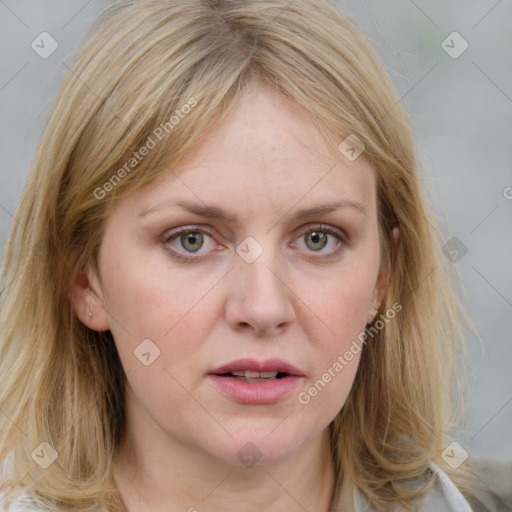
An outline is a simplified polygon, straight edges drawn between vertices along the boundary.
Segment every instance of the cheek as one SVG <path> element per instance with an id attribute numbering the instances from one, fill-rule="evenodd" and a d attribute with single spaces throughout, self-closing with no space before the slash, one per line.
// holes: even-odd
<path id="1" fill-rule="evenodd" d="M 169 368 L 172 372 L 177 368 L 186 375 L 191 366 L 198 361 L 189 355 L 194 353 L 211 330 L 211 324 L 217 320 L 212 312 L 212 299 L 218 276 L 197 275 L 189 269 L 185 271 L 179 267 L 171 265 L 160 253 L 150 257 L 134 250 L 126 251 L 121 250 L 122 245 L 120 240 L 118 245 L 114 244 L 105 247 L 103 273 L 104 286 L 107 292 L 107 307 L 111 328 L 121 360 L 126 372 L 131 372 L 134 377 L 146 371 L 140 360 L 135 357 L 141 347 L 147 346 L 143 353 L 150 352 L 150 358 L 159 355 L 149 368 Z M 142 379 L 140 384 L 145 387 L 149 382 Z"/>
<path id="2" fill-rule="evenodd" d="M 361 332 L 365 328 L 374 291 L 376 270 L 371 266 L 360 265 L 347 267 L 325 277 L 319 282 L 314 283 L 302 280 L 300 285 L 295 288 L 298 297 L 307 307 L 302 307 L 302 312 L 311 320 L 302 322 L 310 328 L 310 338 L 323 346 L 328 351 L 342 348 Z M 319 352 L 325 353 L 325 349 Z"/>
<path id="3" fill-rule="evenodd" d="M 119 356 L 132 390 L 139 403 L 144 404 L 150 414 L 160 411 L 164 418 L 174 417 L 173 422 L 187 424 L 186 416 L 175 411 L 190 411 L 192 401 L 187 390 L 193 386 L 189 376 L 198 374 L 196 355 L 206 335 L 211 316 L 204 313 L 207 302 L 204 286 L 190 286 L 190 277 L 186 281 L 181 272 L 169 272 L 166 279 L 153 268 L 147 266 L 138 272 L 133 272 L 133 268 L 125 262 L 118 261 L 118 265 L 112 269 L 109 310 L 113 335 Z"/>
<path id="4" fill-rule="evenodd" d="M 299 319 L 312 346 L 314 358 L 315 375 L 297 397 L 299 402 L 311 413 L 324 420 L 332 420 L 344 404 L 351 389 L 358 367 L 362 350 L 364 350 L 363 337 L 368 317 L 369 305 L 372 298 L 376 275 L 376 265 L 367 261 L 357 265 L 347 266 L 328 279 L 324 279 L 316 288 L 311 287 L 311 282 L 304 283 L 298 294 L 307 307 L 302 309 L 304 315 L 303 319 Z"/>
<path id="5" fill-rule="evenodd" d="M 150 334 L 160 339 L 176 324 L 187 315 L 188 311 L 198 304 L 208 288 L 208 282 L 195 276 L 190 270 L 186 271 L 170 262 L 159 248 L 151 251 L 140 249 L 129 240 L 127 235 L 125 240 L 121 237 L 113 238 L 106 244 L 102 255 L 103 269 L 103 278 L 107 292 L 108 311 L 113 325 L 120 324 L 134 337 L 150 337 Z"/>

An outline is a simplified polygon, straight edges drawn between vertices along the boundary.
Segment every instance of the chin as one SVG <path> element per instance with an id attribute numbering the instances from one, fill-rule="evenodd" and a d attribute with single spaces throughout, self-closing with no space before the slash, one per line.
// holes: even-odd
<path id="1" fill-rule="evenodd" d="M 210 448 L 210 452 L 213 456 L 227 464 L 241 466 L 252 467 L 256 465 L 267 465 L 281 462 L 294 454 L 308 440 L 306 434 L 294 435 L 289 432 L 284 430 L 280 431 L 275 427 L 280 423 L 274 421 L 272 428 L 261 429 L 261 433 L 257 433 L 254 429 L 248 428 L 231 437 L 226 435 L 223 442 L 214 443 Z"/>

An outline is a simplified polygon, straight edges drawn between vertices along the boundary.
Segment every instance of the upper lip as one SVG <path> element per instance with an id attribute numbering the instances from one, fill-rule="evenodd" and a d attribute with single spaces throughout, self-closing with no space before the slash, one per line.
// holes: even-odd
<path id="1" fill-rule="evenodd" d="M 247 358 L 241 358 L 233 361 L 212 370 L 210 374 L 220 375 L 230 373 L 234 371 L 241 371 L 248 370 L 256 372 L 267 372 L 276 371 L 282 373 L 286 373 L 290 375 L 303 376 L 303 373 L 295 366 L 281 359 L 268 359 L 263 361 Z"/>

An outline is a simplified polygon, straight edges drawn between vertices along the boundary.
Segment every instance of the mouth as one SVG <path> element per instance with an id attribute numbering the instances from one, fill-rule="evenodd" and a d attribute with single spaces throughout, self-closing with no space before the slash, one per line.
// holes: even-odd
<path id="1" fill-rule="evenodd" d="M 285 398 L 302 382 L 304 375 L 300 370 L 288 362 L 278 359 L 259 361 L 247 358 L 237 360 L 212 370 L 208 375 L 210 382 L 225 395 L 237 402 L 243 404 L 258 404 L 262 405 L 275 403 Z"/>
<path id="2" fill-rule="evenodd" d="M 248 382 L 258 382 L 270 380 L 276 380 L 292 376 L 304 376 L 300 370 L 289 362 L 279 359 L 272 359 L 261 361 L 249 358 L 244 358 L 230 362 L 211 371 L 210 374 Z"/>
<path id="3" fill-rule="evenodd" d="M 225 377 L 249 383 L 266 382 L 281 379 L 290 375 L 285 372 L 274 371 L 264 372 L 260 372 L 248 370 L 244 371 L 235 371 L 227 373 L 219 374 L 214 374 L 221 377 Z"/>

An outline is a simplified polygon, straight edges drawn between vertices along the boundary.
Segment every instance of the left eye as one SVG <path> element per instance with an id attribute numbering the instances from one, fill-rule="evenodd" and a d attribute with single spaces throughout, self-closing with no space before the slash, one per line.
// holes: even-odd
<path id="1" fill-rule="evenodd" d="M 306 245 L 314 252 L 319 252 L 327 246 L 329 242 L 329 239 L 335 238 L 336 239 L 334 243 L 335 244 L 334 251 L 336 248 L 343 240 L 342 236 L 338 232 L 338 231 L 329 227 L 325 226 L 311 229 L 311 228 L 304 234 L 299 237 L 300 241 L 303 237 L 306 241 Z M 309 240 L 311 243 L 307 244 Z M 322 251 L 325 252 L 330 252 L 328 251 Z"/>
<path id="2" fill-rule="evenodd" d="M 164 244 L 170 244 L 174 249 L 168 248 L 171 256 L 179 260 L 188 261 L 199 258 L 199 256 L 190 256 L 195 253 L 199 253 L 200 249 L 209 244 L 211 249 L 215 248 L 216 244 L 211 235 L 202 229 L 196 228 L 180 228 L 165 235 L 163 241 Z M 344 242 L 343 234 L 336 229 L 329 226 L 318 226 L 309 229 L 298 238 L 298 240 L 304 239 L 306 248 L 315 253 L 328 254 L 333 255 Z M 324 251 L 323 249 L 328 246 L 329 242 L 334 246 L 331 251 Z M 182 248 L 176 247 L 178 241 Z M 206 250 L 201 253 L 209 251 Z"/>

